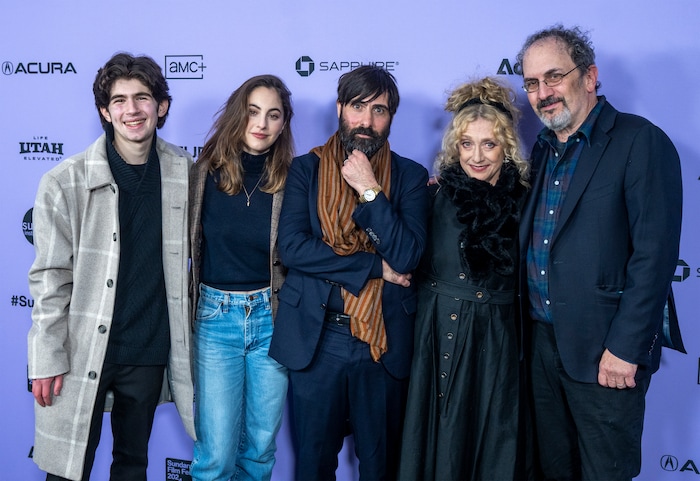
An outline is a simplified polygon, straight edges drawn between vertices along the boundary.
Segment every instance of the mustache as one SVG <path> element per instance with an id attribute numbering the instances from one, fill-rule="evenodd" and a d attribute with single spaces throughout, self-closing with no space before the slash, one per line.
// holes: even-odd
<path id="1" fill-rule="evenodd" d="M 380 137 L 379 133 L 368 127 L 367 128 L 363 127 L 358 127 L 354 129 L 353 129 L 349 132 L 350 136 L 354 136 L 358 134 L 365 135 L 366 135 L 372 138 L 372 139 L 376 139 L 380 138 Z"/>
<path id="2" fill-rule="evenodd" d="M 558 102 L 563 102 L 564 98 L 555 98 L 554 96 L 550 96 L 545 99 L 541 100 L 537 103 L 537 109 L 541 109 Z"/>

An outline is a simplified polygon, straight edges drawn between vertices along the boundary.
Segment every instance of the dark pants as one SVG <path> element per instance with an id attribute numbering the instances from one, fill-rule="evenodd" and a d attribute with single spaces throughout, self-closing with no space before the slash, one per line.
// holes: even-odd
<path id="1" fill-rule="evenodd" d="M 164 366 L 129 366 L 104 363 L 95 405 L 91 421 L 83 471 L 82 481 L 89 481 L 96 450 L 100 439 L 105 401 L 108 391 L 113 391 L 114 401 L 111 413 L 111 422 L 113 438 L 113 458 L 110 474 L 110 481 L 145 481 L 148 461 L 148 443 L 163 381 Z M 61 481 L 67 479 L 51 474 L 47 474 L 47 481 Z"/>
<path id="2" fill-rule="evenodd" d="M 342 448 L 344 437 L 351 431 L 354 437 L 355 452 L 359 460 L 360 479 L 364 481 L 375 480 L 390 480 L 396 478 L 401 431 L 406 398 L 407 380 L 397 380 L 388 374 L 381 363 L 374 362 L 370 357 L 369 346 L 351 335 L 349 326 L 339 326 L 327 322 L 324 327 L 318 351 L 310 367 L 300 371 L 290 371 L 290 380 L 294 438 L 296 455 L 296 472 L 295 479 L 307 481 L 320 480 L 335 480 L 339 452 Z"/>
<path id="3" fill-rule="evenodd" d="M 553 327 L 547 323 L 536 322 L 534 327 L 531 378 L 534 403 L 536 434 L 541 467 L 546 480 L 630 480 L 639 473 L 641 466 L 641 442 L 645 405 L 645 396 L 650 380 L 650 375 L 638 380 L 635 388 L 620 390 L 603 387 L 596 383 L 581 383 L 568 376 L 563 368 L 555 341 Z"/>

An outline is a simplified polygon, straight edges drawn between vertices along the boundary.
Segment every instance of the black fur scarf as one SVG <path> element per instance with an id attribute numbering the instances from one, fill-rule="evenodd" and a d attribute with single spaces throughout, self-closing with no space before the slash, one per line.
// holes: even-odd
<path id="1" fill-rule="evenodd" d="M 451 165 L 441 172 L 439 181 L 447 196 L 457 208 L 457 220 L 465 226 L 459 236 L 460 255 L 463 266 L 469 270 L 470 277 L 477 280 L 483 279 L 493 272 L 505 276 L 513 274 L 516 264 L 510 251 L 517 237 L 520 214 L 520 205 L 526 189 L 519 181 L 520 177 L 517 169 L 511 162 L 504 163 L 497 182 L 493 186 L 488 182 L 468 177 L 461 167 L 459 163 Z"/>

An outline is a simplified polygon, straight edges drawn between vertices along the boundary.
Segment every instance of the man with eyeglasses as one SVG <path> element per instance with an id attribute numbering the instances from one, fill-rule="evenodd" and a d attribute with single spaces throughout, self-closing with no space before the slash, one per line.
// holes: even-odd
<path id="1" fill-rule="evenodd" d="M 600 85 L 591 39 L 577 27 L 568 29 L 558 25 L 529 36 L 517 57 L 523 67 L 524 89 L 532 107 L 544 125 L 532 152 L 532 192 L 523 211 L 521 227 L 521 312 L 527 319 L 531 344 L 530 368 L 540 466 L 546 479 L 630 480 L 640 472 L 645 396 L 652 373 L 658 369 L 663 336 L 664 309 L 678 257 L 682 203 L 680 159 L 668 136 L 644 118 L 616 111 L 597 91 Z M 676 321 L 669 329 L 676 335 L 676 349 L 683 350 Z"/>

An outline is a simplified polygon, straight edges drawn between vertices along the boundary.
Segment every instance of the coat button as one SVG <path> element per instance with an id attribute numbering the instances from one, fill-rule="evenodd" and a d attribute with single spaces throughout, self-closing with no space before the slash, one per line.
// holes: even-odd
<path id="1" fill-rule="evenodd" d="M 273 266 L 277 266 L 281 265 L 281 262 L 279 260 L 275 260 L 274 262 L 273 260 Z"/>
<path id="2" fill-rule="evenodd" d="M 431 287 L 435 287 L 437 286 L 437 282 L 433 281 L 431 281 Z"/>
<path id="3" fill-rule="evenodd" d="M 321 309 L 325 310 L 326 308 L 326 304 L 322 303 L 320 306 Z"/>
<path id="4" fill-rule="evenodd" d="M 450 319 L 454 321 L 455 320 L 456 320 L 458 316 L 456 316 L 458 315 L 454 313 L 450 315 Z"/>
<path id="5" fill-rule="evenodd" d="M 98 332 L 102 334 L 104 334 L 107 330 L 106 326 L 102 325 L 101 324 L 98 328 Z"/>
<path id="6" fill-rule="evenodd" d="M 454 336 L 452 332 L 448 332 L 446 335 L 446 336 L 448 340 L 452 340 Z"/>
<path id="7" fill-rule="evenodd" d="M 446 360 L 448 360 L 450 357 L 450 353 L 446 352 L 443 354 L 443 358 Z"/>
<path id="8" fill-rule="evenodd" d="M 97 375 L 95 371 L 90 371 L 88 374 L 89 379 L 93 380 L 97 378 Z"/>
<path id="9" fill-rule="evenodd" d="M 113 287 L 113 281 L 112 279 L 108 279 L 107 283 L 106 283 L 109 288 Z"/>
<path id="10" fill-rule="evenodd" d="M 440 377 L 443 379 L 445 379 L 447 377 L 447 373 L 443 371 L 443 372 L 440 373 Z"/>
<path id="11" fill-rule="evenodd" d="M 458 276 L 460 280 L 464 280 L 466 277 L 465 273 L 460 273 Z"/>
<path id="12" fill-rule="evenodd" d="M 274 295 L 275 294 L 278 294 L 280 290 L 281 289 L 277 288 L 273 290 Z"/>
<path id="13" fill-rule="evenodd" d="M 484 297 L 484 293 L 481 291 L 477 291 L 476 294 L 477 299 L 482 299 Z"/>

